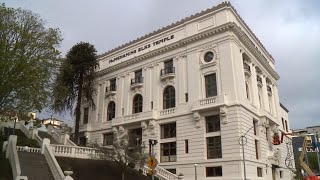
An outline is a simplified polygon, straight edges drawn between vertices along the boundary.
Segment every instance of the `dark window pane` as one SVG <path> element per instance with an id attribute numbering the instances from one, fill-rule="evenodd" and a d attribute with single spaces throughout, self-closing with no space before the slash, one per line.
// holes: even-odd
<path id="1" fill-rule="evenodd" d="M 173 123 L 161 125 L 161 137 L 162 139 L 176 137 L 176 124 L 175 122 Z"/>
<path id="2" fill-rule="evenodd" d="M 175 90 L 173 86 L 169 86 L 164 90 L 163 97 L 163 109 L 166 109 L 175 107 Z"/>
<path id="3" fill-rule="evenodd" d="M 216 78 L 216 74 L 213 74 L 205 76 L 205 81 L 206 93 L 206 97 L 210 97 L 217 96 L 217 89 Z"/>
<path id="4" fill-rule="evenodd" d="M 221 136 L 216 136 L 212 137 L 208 137 L 207 140 L 207 158 L 210 159 L 222 158 L 221 141 Z"/>
<path id="5" fill-rule="evenodd" d="M 211 132 L 215 132 L 220 131 L 220 116 L 218 115 L 213 115 L 215 116 L 210 116 L 206 117 L 206 131 L 207 133 Z"/>
<path id="6" fill-rule="evenodd" d="M 107 113 L 107 121 L 111 121 L 114 117 L 115 119 L 115 102 L 111 101 L 108 106 Z"/>
<path id="7" fill-rule="evenodd" d="M 160 161 L 163 162 L 171 162 L 176 161 L 176 142 L 171 142 L 169 143 L 162 143 L 161 146 L 161 154 Z"/>
<path id="8" fill-rule="evenodd" d="M 108 145 L 112 145 L 113 143 L 113 136 L 114 138 L 113 133 L 106 133 L 108 134 L 103 134 L 103 144 L 104 146 Z"/>
<path id="9" fill-rule="evenodd" d="M 206 177 L 213 177 L 222 176 L 222 166 L 217 166 L 219 167 L 206 167 Z"/>
<path id="10" fill-rule="evenodd" d="M 139 94 L 138 94 L 134 96 L 133 103 L 133 113 L 137 113 L 142 112 L 143 104 L 143 99 L 141 95 Z"/>
<path id="11" fill-rule="evenodd" d="M 262 168 L 258 167 L 257 168 L 257 175 L 258 177 L 262 177 Z"/>

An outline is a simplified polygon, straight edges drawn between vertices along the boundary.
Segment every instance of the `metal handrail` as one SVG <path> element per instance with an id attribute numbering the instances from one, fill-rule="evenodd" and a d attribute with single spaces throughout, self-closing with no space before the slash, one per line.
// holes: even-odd
<path id="1" fill-rule="evenodd" d="M 143 83 L 143 77 L 138 77 L 131 79 L 131 85 L 141 83 Z"/>
<path id="2" fill-rule="evenodd" d="M 161 69 L 160 74 L 162 76 L 168 74 L 174 74 L 175 72 L 175 67 L 167 67 L 163 69 Z"/>

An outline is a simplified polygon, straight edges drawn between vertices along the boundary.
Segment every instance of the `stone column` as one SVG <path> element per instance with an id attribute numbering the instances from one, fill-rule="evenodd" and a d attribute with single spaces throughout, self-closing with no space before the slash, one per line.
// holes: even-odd
<path id="1" fill-rule="evenodd" d="M 251 68 L 250 66 L 251 70 L 251 79 L 252 91 L 251 89 L 252 95 L 252 101 L 254 106 L 257 107 L 259 106 L 259 98 L 257 80 L 257 75 L 256 71 L 255 64 L 252 63 Z"/>
<path id="2" fill-rule="evenodd" d="M 275 112 L 276 117 L 281 117 L 280 113 L 280 109 L 278 108 L 280 108 L 280 104 L 279 95 L 277 83 L 274 83 L 272 90 L 273 89 L 274 102 Z"/>
<path id="3" fill-rule="evenodd" d="M 262 93 L 263 99 L 264 109 L 270 112 L 269 105 L 269 101 L 267 89 L 266 76 L 264 75 L 260 78 L 262 78 L 262 85 L 263 83 L 262 89 Z"/>

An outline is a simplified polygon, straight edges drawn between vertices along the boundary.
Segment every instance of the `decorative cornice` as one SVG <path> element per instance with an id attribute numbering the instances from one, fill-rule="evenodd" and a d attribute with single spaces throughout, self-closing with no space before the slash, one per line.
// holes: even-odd
<path id="1" fill-rule="evenodd" d="M 118 64 L 102 70 L 97 72 L 96 76 L 102 76 L 108 73 L 135 63 L 157 55 L 164 52 L 175 49 L 182 46 L 190 43 L 196 41 L 200 40 L 208 36 L 213 36 L 211 35 L 217 34 L 228 31 L 233 31 L 235 34 L 239 39 L 250 51 L 258 60 L 261 59 L 261 61 L 259 61 L 268 72 L 277 80 L 280 78 L 279 76 L 273 68 L 269 65 L 268 61 L 255 46 L 245 33 L 240 29 L 236 23 L 232 22 L 229 22 L 224 24 L 200 33 L 178 41 L 174 43 L 147 53 L 141 55 L 129 60 L 122 62 Z"/>

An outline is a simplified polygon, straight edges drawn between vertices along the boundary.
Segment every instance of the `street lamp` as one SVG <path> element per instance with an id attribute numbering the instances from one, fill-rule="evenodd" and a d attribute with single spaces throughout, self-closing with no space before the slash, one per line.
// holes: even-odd
<path id="1" fill-rule="evenodd" d="M 195 180 L 197 180 L 197 164 L 194 164 L 195 170 Z"/>
<path id="2" fill-rule="evenodd" d="M 246 174 L 246 170 L 245 159 L 244 146 L 245 146 L 247 142 L 247 138 L 245 137 L 249 131 L 253 128 L 255 128 L 261 126 L 265 126 L 265 124 L 259 124 L 261 125 L 254 126 L 254 125 L 245 132 L 245 134 L 241 135 L 238 141 L 239 145 L 243 146 L 242 147 L 243 164 L 244 174 L 244 180 L 247 180 Z"/>
<path id="3" fill-rule="evenodd" d="M 14 117 L 13 116 L 14 124 L 13 131 L 13 135 L 15 135 L 16 121 L 18 121 L 18 117 L 16 113 Z"/>

